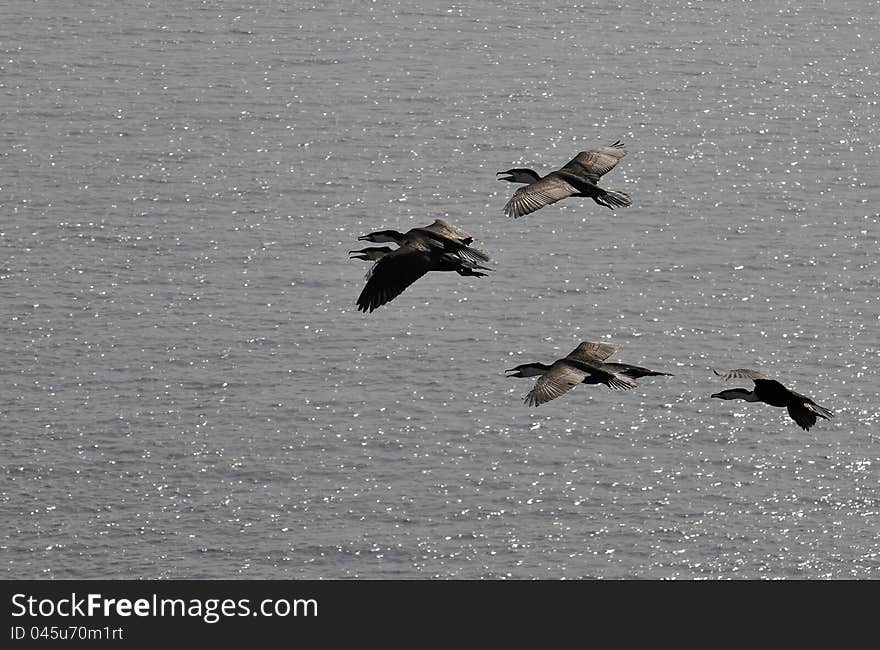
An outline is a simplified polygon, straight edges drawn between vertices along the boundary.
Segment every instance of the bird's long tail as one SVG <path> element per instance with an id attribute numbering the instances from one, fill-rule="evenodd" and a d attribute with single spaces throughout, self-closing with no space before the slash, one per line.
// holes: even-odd
<path id="1" fill-rule="evenodd" d="M 493 271 L 494 269 L 475 263 L 464 260 L 462 260 L 456 271 L 459 275 L 468 276 L 484 277 L 488 274 L 479 272 L 479 270 L 488 271 Z"/>
<path id="2" fill-rule="evenodd" d="M 602 190 L 600 194 L 594 197 L 594 201 L 599 204 L 612 209 L 616 207 L 628 207 L 632 205 L 632 201 L 627 193 L 621 191 L 611 190 Z"/>
<path id="3" fill-rule="evenodd" d="M 825 419 L 829 419 L 833 417 L 833 413 L 828 409 L 813 403 L 805 403 L 804 407 L 808 410 Z"/>

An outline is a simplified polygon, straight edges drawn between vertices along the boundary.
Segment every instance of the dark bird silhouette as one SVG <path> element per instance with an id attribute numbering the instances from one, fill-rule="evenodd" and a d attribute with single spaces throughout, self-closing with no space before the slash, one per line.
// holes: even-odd
<path id="1" fill-rule="evenodd" d="M 490 260 L 488 254 L 467 245 L 474 240 L 468 233 L 444 220 L 438 219 L 431 225 L 411 229 L 406 234 L 393 230 L 378 231 L 359 237 L 359 240 L 377 243 L 390 242 L 398 244 L 400 248 L 376 247 L 353 251 L 352 259 L 376 260 L 367 275 L 367 282 L 357 300 L 358 310 L 371 312 L 397 297 L 409 286 L 430 271 L 454 271 L 463 276 L 484 277 L 490 269 L 480 264 Z"/>
<path id="2" fill-rule="evenodd" d="M 509 377 L 539 377 L 531 391 L 523 399 L 529 406 L 536 406 L 561 396 L 580 383 L 591 384 L 604 384 L 613 390 L 626 390 L 638 386 L 634 379 L 646 376 L 657 376 L 669 374 L 627 364 L 605 362 L 620 346 L 616 344 L 585 341 L 565 357 L 549 365 L 538 362 L 522 364 L 506 371 Z"/>
<path id="3" fill-rule="evenodd" d="M 833 413 L 828 409 L 818 405 L 810 398 L 789 389 L 777 380 L 772 379 L 757 371 L 749 369 L 735 369 L 722 374 L 713 369 L 714 374 L 727 380 L 733 378 L 751 379 L 754 383 L 754 389 L 750 391 L 744 388 L 738 388 L 728 389 L 711 395 L 711 397 L 729 400 L 741 399 L 750 402 L 761 402 L 776 407 L 786 407 L 789 415 L 803 430 L 808 430 L 817 422 L 817 416 L 826 419 L 833 417 Z"/>
<path id="4" fill-rule="evenodd" d="M 531 213 L 541 208 L 566 198 L 574 196 L 592 198 L 595 202 L 608 208 L 627 207 L 632 204 L 629 195 L 621 191 L 608 190 L 598 187 L 599 178 L 611 170 L 626 153 L 623 144 L 618 141 L 612 144 L 580 153 L 560 169 L 552 172 L 543 177 L 532 169 L 516 168 L 497 173 L 499 180 L 504 180 L 514 183 L 525 183 L 526 186 L 518 189 L 504 207 L 504 215 L 517 218 Z"/>

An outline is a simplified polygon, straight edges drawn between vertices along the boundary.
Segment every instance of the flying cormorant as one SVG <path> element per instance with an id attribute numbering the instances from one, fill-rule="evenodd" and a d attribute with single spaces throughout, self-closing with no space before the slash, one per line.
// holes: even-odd
<path id="1" fill-rule="evenodd" d="M 543 207 L 572 196 L 587 197 L 591 198 L 597 203 L 611 209 L 631 206 L 629 195 L 621 191 L 606 190 L 597 186 L 600 177 L 614 168 L 618 162 L 626 153 L 623 144 L 618 141 L 613 144 L 582 152 L 560 169 L 542 177 L 532 169 L 516 168 L 496 173 L 504 180 L 515 183 L 526 183 L 526 186 L 518 189 L 504 207 L 505 216 L 517 218 L 529 214 Z"/>
<path id="2" fill-rule="evenodd" d="M 522 364 L 506 371 L 509 377 L 539 377 L 531 391 L 525 396 L 524 401 L 531 406 L 537 406 L 562 395 L 580 383 L 593 384 L 604 384 L 613 390 L 624 390 L 634 388 L 637 384 L 634 379 L 645 376 L 669 375 L 669 373 L 657 372 L 641 367 L 619 363 L 608 363 L 604 361 L 620 347 L 618 344 L 584 341 L 568 355 L 550 365 L 537 362 Z"/>
<path id="3" fill-rule="evenodd" d="M 480 264 L 490 259 L 486 253 L 467 245 L 474 240 L 469 234 L 444 220 L 439 219 L 427 226 L 414 228 L 405 233 L 392 230 L 378 231 L 359 237 L 359 240 L 377 243 L 390 242 L 398 244 L 400 248 L 378 247 L 349 252 L 361 254 L 351 258 L 377 260 L 367 275 L 367 282 L 357 300 L 358 310 L 371 312 L 378 307 L 394 299 L 418 279 L 430 271 L 454 271 L 463 276 L 486 276 L 481 271 L 492 270 Z"/>
<path id="4" fill-rule="evenodd" d="M 789 389 L 779 382 L 757 371 L 749 369 L 735 369 L 723 374 L 713 369 L 714 374 L 725 379 L 738 378 L 751 379 L 754 383 L 754 390 L 750 391 L 744 388 L 738 388 L 728 389 L 711 395 L 711 397 L 729 400 L 741 399 L 750 402 L 761 402 L 776 407 L 786 407 L 791 418 L 801 427 L 805 430 L 809 430 L 817 421 L 817 416 L 826 419 L 833 417 L 833 413 L 828 409 L 818 405 L 810 398 Z"/>

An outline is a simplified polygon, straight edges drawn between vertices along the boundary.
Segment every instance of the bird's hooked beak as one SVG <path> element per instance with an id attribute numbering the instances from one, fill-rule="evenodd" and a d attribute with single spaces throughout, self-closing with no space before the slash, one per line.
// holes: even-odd
<path id="1" fill-rule="evenodd" d="M 709 396 L 712 398 L 722 398 L 722 397 L 719 393 L 716 393 Z"/>
<path id="2" fill-rule="evenodd" d="M 502 180 L 512 182 L 513 178 L 513 174 L 509 171 L 500 171 L 495 174 L 500 177 L 495 180 Z"/>
<path id="3" fill-rule="evenodd" d="M 369 236 L 370 235 L 365 235 L 363 236 L 359 236 L 358 239 L 360 241 L 370 241 Z"/>
<path id="4" fill-rule="evenodd" d="M 349 251 L 350 259 L 367 259 L 365 253 L 366 248 L 361 250 L 353 250 Z"/>

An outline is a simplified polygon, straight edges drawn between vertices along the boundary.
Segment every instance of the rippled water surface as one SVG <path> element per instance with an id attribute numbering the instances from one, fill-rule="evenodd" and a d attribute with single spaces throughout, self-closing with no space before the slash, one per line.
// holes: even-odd
<path id="1" fill-rule="evenodd" d="M 6 578 L 879 578 L 880 572 L 878 161 L 879 16 L 870 1 L 612 3 L 348 3 L 316 3 L 16 3 L 0 8 L 0 99 L 4 115 L 0 153 L 0 311 L 2 464 L 0 557 Z M 368 266 L 346 255 L 366 231 L 426 225 L 441 216 L 465 228 L 493 258 L 489 278 L 431 273 L 371 315 L 355 310 Z M 613 212 L 586 199 L 569 199 L 515 221 L 501 213 L 514 186 L 496 181 L 495 172 L 515 166 L 554 170 L 579 151 L 622 139 L 629 153 L 601 184 L 630 193 L 634 206 Z M 533 380 L 505 378 L 503 370 L 528 361 L 552 362 L 586 339 L 621 343 L 614 359 L 673 373 L 624 392 L 588 385 L 535 409 L 521 402 Z M 708 398 L 724 385 L 712 368 L 757 367 L 836 412 L 804 432 L 779 408 Z"/>

